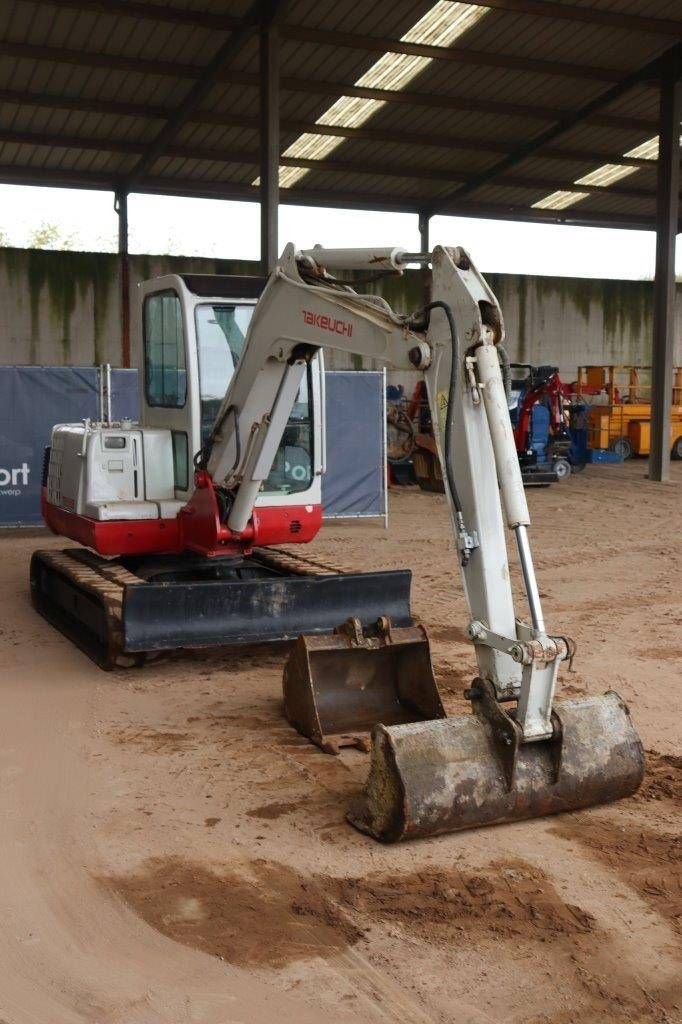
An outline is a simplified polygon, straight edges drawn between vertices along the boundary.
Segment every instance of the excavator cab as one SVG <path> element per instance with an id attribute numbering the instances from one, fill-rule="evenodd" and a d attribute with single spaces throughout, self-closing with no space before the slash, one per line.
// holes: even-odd
<path id="1" fill-rule="evenodd" d="M 194 458 L 209 440 L 220 407 L 244 350 L 249 327 L 266 282 L 266 278 L 228 275 L 172 274 L 141 283 L 140 292 L 144 370 L 139 375 L 140 423 L 143 428 L 171 430 L 174 468 L 173 499 L 185 505 L 194 491 Z M 280 504 L 319 506 L 324 429 L 323 382 L 323 359 L 319 356 L 312 361 L 299 388 L 269 474 L 256 501 L 256 508 Z"/>

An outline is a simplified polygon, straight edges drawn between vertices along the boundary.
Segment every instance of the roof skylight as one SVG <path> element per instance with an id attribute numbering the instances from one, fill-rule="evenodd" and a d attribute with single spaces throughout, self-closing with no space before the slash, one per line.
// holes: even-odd
<path id="1" fill-rule="evenodd" d="M 489 8 L 453 0 L 439 0 L 401 37 L 401 41 L 443 47 L 448 47 L 489 12 Z M 432 62 L 432 58 L 386 52 L 353 84 L 359 87 L 398 91 L 403 89 Z M 317 119 L 316 124 L 352 128 L 361 127 L 384 105 L 384 101 L 342 95 Z M 315 160 L 322 160 L 343 143 L 343 137 L 303 133 L 282 154 L 287 157 Z M 308 173 L 307 168 L 279 167 L 279 185 L 285 189 L 294 185 Z"/>
<path id="2" fill-rule="evenodd" d="M 652 160 L 658 160 L 659 140 L 658 135 L 653 138 L 628 151 L 623 155 L 627 157 Z"/>
<path id="3" fill-rule="evenodd" d="M 563 190 L 559 190 L 532 204 L 533 208 L 561 210 L 566 208 L 583 199 L 590 194 L 584 192 Z"/>
<path id="4" fill-rule="evenodd" d="M 659 145 L 659 136 L 656 136 L 651 139 L 632 149 L 625 153 L 624 156 L 634 158 L 645 159 L 654 161 L 658 159 Z M 682 135 L 680 138 L 680 145 L 682 145 Z"/>
<path id="5" fill-rule="evenodd" d="M 617 181 L 639 170 L 639 168 L 620 164 L 613 164 L 607 163 L 599 167 L 573 182 L 577 185 L 588 185 L 605 188 Z M 531 205 L 536 208 L 555 209 L 563 209 L 586 197 L 589 193 L 574 191 L 557 191 Z M 659 136 L 655 137 L 625 152 L 623 156 L 627 158 L 643 159 L 654 161 L 658 160 Z M 682 136 L 679 143 L 682 145 Z"/>
<path id="6" fill-rule="evenodd" d="M 581 185 L 589 185 L 601 187 L 605 187 L 637 171 L 638 168 L 626 165 L 612 164 L 605 164 L 580 178 L 575 180 L 574 184 Z"/>

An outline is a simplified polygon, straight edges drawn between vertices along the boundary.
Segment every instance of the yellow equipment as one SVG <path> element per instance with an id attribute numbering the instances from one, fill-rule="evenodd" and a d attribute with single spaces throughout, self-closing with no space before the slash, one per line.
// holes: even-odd
<path id="1" fill-rule="evenodd" d="M 587 444 L 590 449 L 615 451 L 625 459 L 633 455 L 649 455 L 649 427 L 651 415 L 650 392 L 651 368 L 644 366 L 591 365 L 579 367 L 575 393 L 579 400 L 590 395 L 602 396 L 606 401 L 587 405 Z M 682 367 L 675 370 L 671 417 L 671 456 L 676 459 L 682 459 Z"/>

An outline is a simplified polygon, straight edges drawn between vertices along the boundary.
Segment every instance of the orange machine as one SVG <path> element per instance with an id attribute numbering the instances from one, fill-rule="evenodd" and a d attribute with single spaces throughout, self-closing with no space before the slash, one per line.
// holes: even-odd
<path id="1" fill-rule="evenodd" d="M 633 455 L 649 455 L 651 368 L 641 366 L 579 366 L 575 392 L 579 399 L 588 396 L 602 396 L 606 401 L 588 404 L 588 448 L 614 451 L 625 459 Z M 682 460 L 682 368 L 677 368 L 674 377 L 671 437 L 671 456 Z"/>
<path id="2" fill-rule="evenodd" d="M 648 456 L 650 451 L 650 420 L 633 420 L 629 423 L 627 440 L 631 450 L 630 455 Z M 671 458 L 682 461 L 682 417 L 672 419 L 670 436 L 671 452 Z"/>

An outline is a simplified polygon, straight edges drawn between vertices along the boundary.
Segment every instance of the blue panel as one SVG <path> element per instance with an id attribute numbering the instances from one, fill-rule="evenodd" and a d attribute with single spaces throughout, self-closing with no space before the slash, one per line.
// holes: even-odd
<path id="1" fill-rule="evenodd" d="M 384 460 L 384 375 L 380 372 L 330 371 L 325 374 L 326 393 L 327 471 L 322 482 L 323 515 L 328 516 L 382 516 L 384 512 L 385 469 Z"/>
<path id="2" fill-rule="evenodd" d="M 543 404 L 537 403 L 532 407 L 531 415 L 530 446 L 535 452 L 540 462 L 546 460 L 546 452 L 549 435 L 550 419 L 550 414 L 548 409 Z"/>
<path id="3" fill-rule="evenodd" d="M 49 443 L 53 425 L 66 422 L 78 422 L 86 418 L 95 419 L 98 415 L 98 373 L 96 368 L 0 366 L 0 525 L 38 525 L 42 523 L 40 511 L 40 492 L 43 452 Z M 135 420 L 138 414 L 137 372 L 130 370 L 112 370 L 112 413 L 114 417 L 128 416 Z"/>

